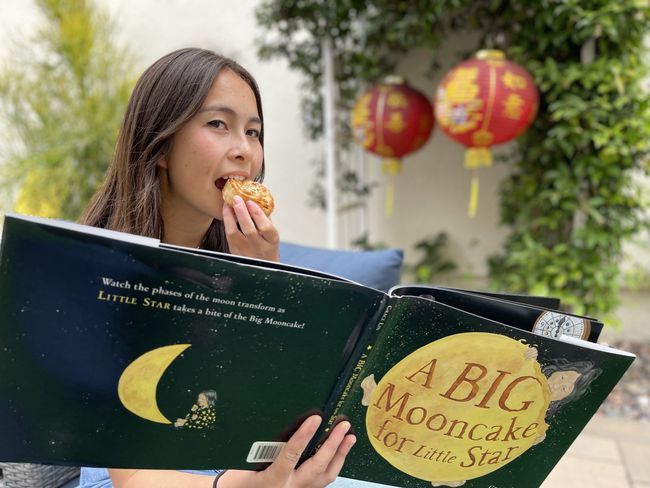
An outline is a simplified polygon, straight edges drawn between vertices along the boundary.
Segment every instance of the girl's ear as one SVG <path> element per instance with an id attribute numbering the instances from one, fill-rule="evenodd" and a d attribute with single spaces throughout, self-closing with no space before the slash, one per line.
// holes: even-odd
<path id="1" fill-rule="evenodd" d="M 165 168 L 165 169 L 169 166 L 165 157 L 161 157 L 157 162 L 157 167 L 160 168 Z"/>

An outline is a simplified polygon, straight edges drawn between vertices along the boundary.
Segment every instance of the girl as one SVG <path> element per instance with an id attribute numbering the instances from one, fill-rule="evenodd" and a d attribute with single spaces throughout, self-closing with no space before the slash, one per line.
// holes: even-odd
<path id="1" fill-rule="evenodd" d="M 205 390 L 198 395 L 196 403 L 192 406 L 190 411 L 184 418 L 180 418 L 175 421 L 174 426 L 178 428 L 186 428 L 195 429 L 210 428 L 216 419 L 215 405 L 217 396 L 216 391 L 212 390 Z"/>
<path id="2" fill-rule="evenodd" d="M 229 177 L 262 180 L 264 172 L 263 137 L 263 115 L 259 90 L 252 76 L 234 61 L 203 49 L 190 48 L 176 51 L 164 56 L 147 69 L 137 83 L 128 104 L 111 165 L 104 183 L 91 202 L 81 220 L 85 224 L 157 238 L 167 243 L 213 250 L 269 260 L 278 260 L 279 235 L 272 222 L 255 203 L 236 197 L 233 208 L 224 205 L 221 190 Z M 298 460 L 320 424 L 321 418 L 313 415 L 305 421 L 285 445 L 276 461 L 261 472 L 230 470 L 209 476 L 176 471 L 127 469 L 107 469 L 113 484 L 117 488 L 175 487 L 263 488 L 324 487 L 336 478 L 356 438 L 348 432 L 350 423 L 341 421 L 315 455 L 296 468 Z M 82 469 L 81 487 L 111 487 L 104 470 Z"/>
<path id="3" fill-rule="evenodd" d="M 547 413 L 547 417 L 553 415 L 563 406 L 583 396 L 589 389 L 590 384 L 601 374 L 602 370 L 596 367 L 594 363 L 588 360 L 572 362 L 564 358 L 550 359 L 547 364 L 542 365 L 542 371 L 547 377 L 551 395 L 550 398 L 551 402 Z"/>

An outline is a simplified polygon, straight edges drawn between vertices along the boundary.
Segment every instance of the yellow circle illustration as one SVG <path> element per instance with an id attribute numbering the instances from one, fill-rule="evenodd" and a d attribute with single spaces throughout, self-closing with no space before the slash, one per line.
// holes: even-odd
<path id="1" fill-rule="evenodd" d="M 412 476 L 429 481 L 457 481 L 473 479 L 494 471 L 520 456 L 546 432 L 545 414 L 550 402 L 549 388 L 538 363 L 527 345 L 505 336 L 487 333 L 463 333 L 446 337 L 420 348 L 395 365 L 381 380 L 372 393 L 366 416 L 367 435 L 374 449 L 394 467 Z"/>

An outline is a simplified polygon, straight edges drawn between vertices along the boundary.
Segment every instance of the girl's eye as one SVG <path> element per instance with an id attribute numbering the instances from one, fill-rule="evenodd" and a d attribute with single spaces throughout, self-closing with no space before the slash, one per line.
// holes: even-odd
<path id="1" fill-rule="evenodd" d="M 214 120 L 209 122 L 209 125 L 215 128 L 217 128 L 221 129 L 226 127 L 225 124 L 225 122 L 221 120 Z"/>
<path id="2" fill-rule="evenodd" d="M 249 129 L 246 133 L 247 135 L 251 137 L 258 138 L 260 137 L 260 131 L 256 129 Z"/>

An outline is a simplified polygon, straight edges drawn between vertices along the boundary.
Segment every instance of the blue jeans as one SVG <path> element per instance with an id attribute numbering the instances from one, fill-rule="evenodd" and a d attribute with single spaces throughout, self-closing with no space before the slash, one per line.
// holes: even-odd
<path id="1" fill-rule="evenodd" d="M 81 472 L 79 488 L 113 488 L 108 472 L 105 468 L 82 468 Z M 383 485 L 360 481 L 353 480 L 339 477 L 335 482 L 328 486 L 332 488 L 379 488 L 386 487 L 389 485 Z M 209 470 L 207 471 L 183 471 L 186 472 L 214 476 L 221 470 Z"/>
<path id="2" fill-rule="evenodd" d="M 106 468 L 82 468 L 81 471 L 79 488 L 113 488 L 113 485 Z M 217 470 L 197 471 L 187 470 L 188 473 L 208 475 L 213 477 L 222 470 Z"/>

